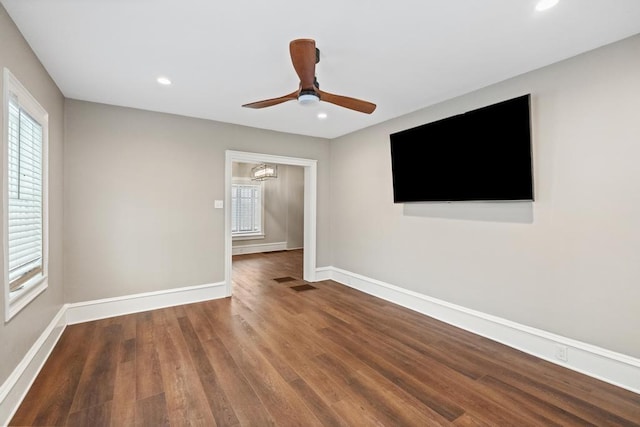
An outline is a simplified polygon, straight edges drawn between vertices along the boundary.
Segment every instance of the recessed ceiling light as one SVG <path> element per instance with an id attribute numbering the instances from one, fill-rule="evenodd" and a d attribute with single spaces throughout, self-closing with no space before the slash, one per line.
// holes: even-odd
<path id="1" fill-rule="evenodd" d="M 323 112 L 321 112 L 317 114 L 317 118 L 322 120 L 327 118 L 327 113 Z"/>
<path id="2" fill-rule="evenodd" d="M 169 78 L 161 76 L 157 78 L 157 82 L 162 85 L 169 86 L 167 85 L 171 85 L 172 82 L 171 81 Z"/>
<path id="3" fill-rule="evenodd" d="M 551 8 L 555 6 L 556 6 L 559 1 L 560 0 L 539 0 L 535 7 L 537 11 L 543 11 Z"/>

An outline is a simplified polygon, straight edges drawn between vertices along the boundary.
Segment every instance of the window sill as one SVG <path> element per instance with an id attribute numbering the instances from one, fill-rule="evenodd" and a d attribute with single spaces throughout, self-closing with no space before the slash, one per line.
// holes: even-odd
<path id="1" fill-rule="evenodd" d="M 20 289 L 9 293 L 8 303 L 5 308 L 5 322 L 7 322 L 11 319 L 39 295 L 48 287 L 48 276 L 37 276 L 25 283 L 25 285 Z"/>
<path id="2" fill-rule="evenodd" d="M 250 240 L 263 239 L 265 238 L 265 234 L 261 233 L 255 233 L 253 234 L 241 234 L 233 236 L 232 235 L 232 240 L 235 241 Z"/>

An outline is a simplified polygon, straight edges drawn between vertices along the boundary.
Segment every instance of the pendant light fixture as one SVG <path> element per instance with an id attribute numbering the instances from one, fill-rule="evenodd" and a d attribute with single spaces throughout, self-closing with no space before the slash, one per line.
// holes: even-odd
<path id="1" fill-rule="evenodd" d="M 251 180 L 263 181 L 269 179 L 277 178 L 277 165 L 259 164 L 261 165 L 256 166 L 251 169 Z"/>

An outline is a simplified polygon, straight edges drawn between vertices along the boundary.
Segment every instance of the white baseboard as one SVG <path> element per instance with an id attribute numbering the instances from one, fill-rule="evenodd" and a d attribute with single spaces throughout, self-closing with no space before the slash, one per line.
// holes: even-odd
<path id="1" fill-rule="evenodd" d="M 17 410 L 19 406 L 59 339 L 66 326 L 66 320 L 65 315 L 67 306 L 64 304 L 52 320 L 0 388 L 0 425 L 7 425 Z"/>
<path id="2" fill-rule="evenodd" d="M 215 299 L 223 298 L 227 295 L 224 282 L 158 291 L 97 300 L 77 303 L 68 304 L 66 316 L 67 324 L 73 324 L 133 313 Z"/>
<path id="3" fill-rule="evenodd" d="M 63 306 L 0 388 L 0 426 L 7 425 L 15 413 L 50 354 L 67 325 L 167 307 L 227 297 L 224 282 L 210 284 L 179 288 L 98 300 L 68 304 Z"/>
<path id="4" fill-rule="evenodd" d="M 274 243 L 266 243 L 237 246 L 232 246 L 232 255 L 248 254 L 268 252 L 276 251 L 287 250 L 287 242 L 276 242 Z"/>
<path id="5" fill-rule="evenodd" d="M 333 276 L 334 267 L 320 267 L 316 269 L 315 280 L 315 282 L 326 280 L 331 280 Z"/>
<path id="6" fill-rule="evenodd" d="M 316 269 L 316 279 L 321 280 L 331 279 L 337 282 L 421 313 L 535 356 L 553 363 L 601 380 L 636 393 L 640 394 L 640 359 L 618 353 L 602 348 L 477 311 L 453 304 L 374 279 L 334 267 L 325 267 Z M 567 362 L 556 359 L 557 345 L 567 346 Z"/>

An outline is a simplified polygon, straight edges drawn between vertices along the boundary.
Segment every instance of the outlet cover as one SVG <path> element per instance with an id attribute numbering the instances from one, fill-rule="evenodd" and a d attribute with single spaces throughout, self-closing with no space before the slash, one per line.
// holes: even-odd
<path id="1" fill-rule="evenodd" d="M 556 347 L 555 355 L 557 359 L 566 362 L 568 361 L 568 347 L 563 345 L 558 344 Z"/>

